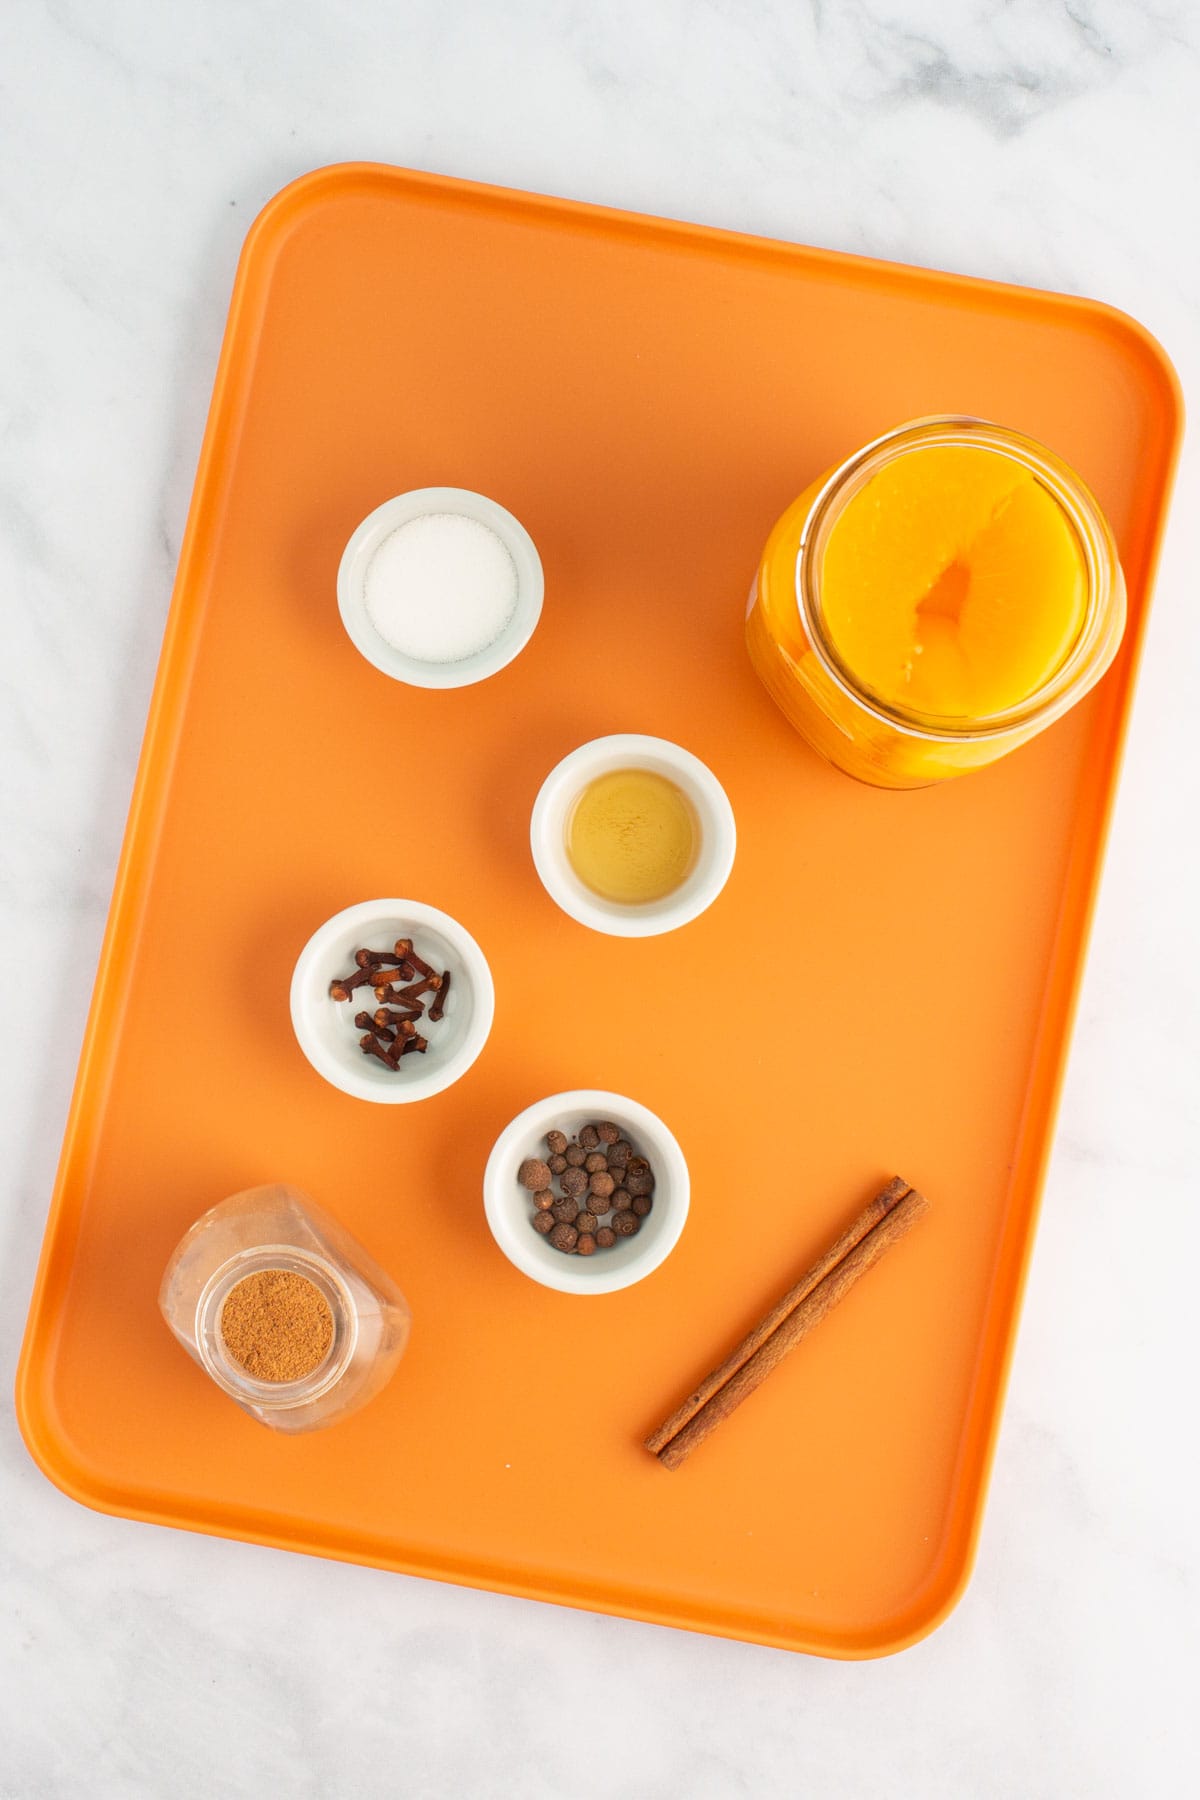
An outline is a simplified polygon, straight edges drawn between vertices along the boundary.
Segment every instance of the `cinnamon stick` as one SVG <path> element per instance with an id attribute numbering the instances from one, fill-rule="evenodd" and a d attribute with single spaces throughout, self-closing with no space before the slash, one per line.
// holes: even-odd
<path id="1" fill-rule="evenodd" d="M 828 1313 L 863 1274 L 922 1216 L 929 1206 L 924 1196 L 897 1177 L 872 1200 L 846 1231 L 672 1415 L 645 1443 L 666 1468 L 676 1468 L 690 1454 Z"/>
<path id="2" fill-rule="evenodd" d="M 656 1455 L 666 1444 L 756 1352 L 766 1340 L 816 1286 L 911 1190 L 907 1182 L 896 1176 L 877 1194 L 829 1249 L 752 1329 L 721 1364 L 710 1372 L 680 1406 L 644 1443 Z"/>

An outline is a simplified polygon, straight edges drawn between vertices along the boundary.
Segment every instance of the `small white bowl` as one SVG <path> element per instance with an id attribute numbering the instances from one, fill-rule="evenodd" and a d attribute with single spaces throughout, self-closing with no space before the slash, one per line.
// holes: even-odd
<path id="1" fill-rule="evenodd" d="M 494 1017 L 494 987 L 489 967 L 475 940 L 457 921 L 436 908 L 408 899 L 381 899 L 350 906 L 321 925 L 302 950 L 294 969 L 290 993 L 291 1018 L 297 1041 L 313 1068 L 331 1084 L 349 1095 L 375 1102 L 395 1104 L 423 1100 L 448 1088 L 471 1067 L 486 1043 Z M 374 1012 L 377 1003 L 370 987 L 354 990 L 346 1002 L 335 1002 L 328 993 L 331 982 L 354 971 L 354 953 L 362 947 L 386 952 L 401 937 L 410 937 L 418 954 L 439 972 L 449 969 L 452 979 L 442 1020 L 417 1027 L 428 1040 L 427 1052 L 406 1057 L 395 1074 L 358 1047 L 362 1033 L 352 1022 L 359 1010 Z"/>
<path id="2" fill-rule="evenodd" d="M 544 1286 L 571 1294 L 604 1294 L 627 1288 L 644 1278 L 666 1259 L 681 1235 L 689 1210 L 690 1184 L 687 1162 L 674 1135 L 654 1113 L 630 1098 L 599 1090 L 572 1090 L 547 1097 L 524 1110 L 507 1125 L 496 1140 L 485 1169 L 483 1186 L 485 1214 L 496 1243 L 516 1268 Z M 532 1228 L 532 1197 L 518 1184 L 517 1173 L 526 1157 L 546 1157 L 545 1133 L 557 1128 L 571 1138 L 588 1122 L 611 1121 L 650 1164 L 655 1177 L 654 1207 L 635 1235 L 585 1258 L 555 1250 Z"/>
<path id="3" fill-rule="evenodd" d="M 449 486 L 408 491 L 383 503 L 365 518 L 350 538 L 343 553 L 337 575 L 337 602 L 344 627 L 358 651 L 381 672 L 408 685 L 447 690 L 470 685 L 497 673 L 517 656 L 530 639 L 540 619 L 544 588 L 542 564 L 531 537 L 516 518 L 496 502 L 474 491 Z M 389 644 L 374 627 L 365 607 L 364 586 L 368 565 L 383 541 L 396 529 L 418 517 L 435 513 L 457 514 L 489 527 L 505 544 L 517 569 L 518 587 L 515 613 L 500 636 L 472 656 L 446 663 L 428 662 L 408 655 Z"/>
<path id="4" fill-rule="evenodd" d="M 671 931 L 695 919 L 716 899 L 728 879 L 736 852 L 736 829 L 733 811 L 723 788 L 705 764 L 680 746 L 653 736 L 622 734 L 591 740 L 564 758 L 548 775 L 536 799 L 531 818 L 531 848 L 537 872 L 548 893 L 569 916 L 599 932 L 626 937 L 647 937 Z M 701 843 L 695 866 L 680 887 L 661 899 L 633 906 L 606 900 L 583 884 L 572 868 L 566 850 L 566 825 L 574 800 L 593 779 L 610 771 L 633 767 L 649 768 L 675 782 L 691 802 L 699 822 Z"/>

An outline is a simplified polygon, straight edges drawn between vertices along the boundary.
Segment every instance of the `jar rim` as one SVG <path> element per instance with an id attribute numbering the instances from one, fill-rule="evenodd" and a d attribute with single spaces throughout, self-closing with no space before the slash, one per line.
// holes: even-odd
<path id="1" fill-rule="evenodd" d="M 1116 599 L 1124 621 L 1123 587 L 1115 542 L 1109 524 L 1086 483 L 1065 461 L 1035 439 L 974 415 L 941 414 L 910 421 L 894 428 L 852 453 L 827 476 L 804 520 L 795 561 L 795 598 L 802 628 L 829 678 L 857 705 L 894 730 L 920 741 L 948 743 L 992 739 L 1029 723 L 1049 724 L 1070 706 L 1111 635 L 1110 614 Z M 950 719 L 889 703 L 860 681 L 839 656 L 825 627 L 821 607 L 819 572 L 829 537 L 846 505 L 876 473 L 900 456 L 933 446 L 980 448 L 1003 454 L 1030 471 L 1057 502 L 1075 533 L 1085 560 L 1088 592 L 1084 619 L 1073 645 L 1048 679 L 1036 690 L 1010 708 L 957 724 Z"/>
<path id="2" fill-rule="evenodd" d="M 342 1378 L 353 1359 L 358 1340 L 358 1313 L 346 1282 L 332 1262 L 310 1250 L 286 1244 L 262 1244 L 237 1251 L 212 1272 L 196 1300 L 195 1339 L 202 1366 L 218 1386 L 233 1399 L 252 1402 L 258 1408 L 284 1410 L 310 1404 L 327 1394 Z M 242 1280 L 267 1269 L 294 1272 L 313 1282 L 330 1307 L 334 1329 L 329 1349 L 316 1367 L 292 1381 L 265 1381 L 252 1376 L 222 1353 L 221 1313 L 228 1296 Z"/>

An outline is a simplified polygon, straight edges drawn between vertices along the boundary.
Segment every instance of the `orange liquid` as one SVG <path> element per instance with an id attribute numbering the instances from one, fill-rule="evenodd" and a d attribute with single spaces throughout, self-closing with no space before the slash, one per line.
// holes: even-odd
<path id="1" fill-rule="evenodd" d="M 819 576 L 822 616 L 833 651 L 860 687 L 886 704 L 936 719 L 982 721 L 1035 695 L 1060 666 L 1082 629 L 1087 605 L 1087 569 L 1079 539 L 1055 498 L 1026 469 L 998 452 L 978 447 L 929 447 L 898 458 L 875 474 L 849 502 L 832 528 Z"/>
<path id="2" fill-rule="evenodd" d="M 1036 716 L 999 728 L 994 718 L 1036 695 L 1064 662 L 1086 626 L 1090 577 L 1081 542 L 1065 509 L 1023 464 L 987 446 L 923 444 L 889 460 L 845 503 L 830 527 L 816 581 L 820 619 L 828 649 L 823 656 L 810 641 L 797 599 L 796 564 L 804 527 L 828 476 L 819 476 L 779 518 L 763 551 L 745 629 L 750 658 L 772 698 L 811 746 L 841 769 L 875 786 L 921 787 L 984 766 L 1033 736 L 1045 723 Z M 1097 669 L 1105 668 L 1119 635 L 1119 626 Z M 846 673 L 840 682 L 829 663 Z"/>

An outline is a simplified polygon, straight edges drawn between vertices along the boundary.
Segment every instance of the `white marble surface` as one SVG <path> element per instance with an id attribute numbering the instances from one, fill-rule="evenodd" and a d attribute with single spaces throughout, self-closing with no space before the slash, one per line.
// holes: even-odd
<path id="1" fill-rule="evenodd" d="M 77 1056 L 79 1021 L 24 997 L 67 990 L 30 979 L 46 967 L 91 981 L 236 257 L 244 229 L 267 196 L 302 169 L 363 156 L 1105 297 L 1144 319 L 1167 345 L 1194 394 L 1200 374 L 1200 242 L 1192 220 L 1200 168 L 1200 8 L 1188 0 L 609 0 L 357 0 L 208 0 L 6 0 L 0 11 L 0 583 L 8 640 L 2 671 L 3 1210 L 0 1214 L 0 1356 L 8 1389 Z M 49 1486 L 26 1458 L 7 1403 L 0 1418 L 0 1797 L 263 1796 L 769 1797 L 1172 1796 L 1200 1791 L 1194 1722 L 1200 1643 L 1195 1367 L 1200 986 L 1195 928 L 1200 816 L 1197 462 L 1191 453 L 1181 473 L 977 1573 L 957 1613 L 917 1649 L 873 1665 L 832 1664 L 139 1526 L 82 1511 Z"/>

